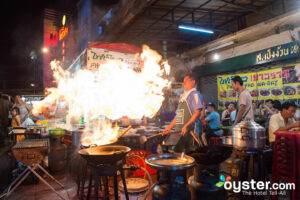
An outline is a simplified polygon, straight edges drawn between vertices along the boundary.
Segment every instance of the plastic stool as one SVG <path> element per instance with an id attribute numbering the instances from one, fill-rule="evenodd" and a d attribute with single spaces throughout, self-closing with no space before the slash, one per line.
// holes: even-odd
<path id="1" fill-rule="evenodd" d="M 209 144 L 212 145 L 217 145 L 222 143 L 222 139 L 219 137 L 211 137 L 209 141 Z"/>
<path id="2" fill-rule="evenodd" d="M 297 148 L 296 143 L 300 142 L 296 142 L 297 138 L 297 134 L 295 132 L 285 131 L 275 132 L 276 137 L 274 147 L 273 161 L 272 172 L 272 177 L 273 183 L 278 183 L 280 179 L 281 180 L 284 180 L 290 183 L 294 183 L 297 185 L 298 180 L 297 179 L 297 172 L 299 167 L 300 167 L 296 156 L 300 156 L 299 151 L 299 146 L 297 151 Z M 297 199 L 296 196 L 296 191 L 295 190 L 291 191 L 291 193 L 293 200 Z M 279 196 L 275 195 L 274 194 L 273 199 L 273 200 L 277 200 Z"/>

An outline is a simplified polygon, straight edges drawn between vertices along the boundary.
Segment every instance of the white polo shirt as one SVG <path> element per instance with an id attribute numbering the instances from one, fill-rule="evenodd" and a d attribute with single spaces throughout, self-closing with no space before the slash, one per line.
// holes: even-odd
<path id="1" fill-rule="evenodd" d="M 274 133 L 280 128 L 284 127 L 293 123 L 295 123 L 295 120 L 293 118 L 289 118 L 287 124 L 285 124 L 283 117 L 282 118 L 280 111 L 279 113 L 272 115 L 270 119 L 269 126 L 269 142 L 275 142 L 275 135 Z"/>

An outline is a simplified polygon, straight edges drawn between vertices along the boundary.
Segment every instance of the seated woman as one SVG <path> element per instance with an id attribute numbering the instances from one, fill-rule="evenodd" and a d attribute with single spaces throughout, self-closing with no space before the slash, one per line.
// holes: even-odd
<path id="1" fill-rule="evenodd" d="M 222 119 L 221 119 L 223 127 L 224 126 L 231 126 L 231 120 L 230 115 L 231 113 L 234 109 L 234 103 L 232 102 L 227 103 L 225 105 L 226 109 L 222 112 Z"/>
<path id="2" fill-rule="evenodd" d="M 214 104 L 211 102 L 210 101 L 207 105 L 207 110 L 209 114 L 205 119 L 206 120 L 204 121 L 209 123 L 208 127 L 210 127 L 204 130 L 205 134 L 206 140 L 209 143 L 210 138 L 213 137 L 218 137 L 222 136 L 223 132 L 223 131 L 218 128 L 221 126 L 220 119 L 220 115 L 215 110 L 215 104 Z"/>
<path id="3" fill-rule="evenodd" d="M 21 122 L 20 111 L 18 107 L 13 107 L 11 112 L 12 114 L 12 119 L 11 126 L 13 127 L 17 127 L 21 126 Z M 16 142 L 18 142 L 24 139 L 26 137 L 23 135 L 17 135 L 16 140 Z"/>

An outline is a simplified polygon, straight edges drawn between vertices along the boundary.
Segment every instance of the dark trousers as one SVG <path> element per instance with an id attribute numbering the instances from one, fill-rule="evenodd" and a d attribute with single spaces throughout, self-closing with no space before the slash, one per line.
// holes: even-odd
<path id="1" fill-rule="evenodd" d="M 210 138 L 215 137 L 221 137 L 217 135 L 215 133 L 213 133 L 219 129 L 206 129 L 205 132 L 205 136 L 208 143 L 209 143 L 210 139 Z"/>
<path id="2" fill-rule="evenodd" d="M 190 131 L 186 131 L 188 132 L 182 137 L 181 137 L 179 141 L 175 147 L 174 151 L 178 153 L 184 152 L 187 153 L 191 151 L 193 147 L 193 137 L 190 133 Z"/>

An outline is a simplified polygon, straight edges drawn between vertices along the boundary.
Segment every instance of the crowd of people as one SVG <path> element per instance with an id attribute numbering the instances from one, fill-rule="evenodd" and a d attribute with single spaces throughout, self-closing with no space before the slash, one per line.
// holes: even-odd
<path id="1" fill-rule="evenodd" d="M 238 123 L 245 120 L 256 121 L 265 127 L 267 139 L 266 143 L 272 146 L 275 139 L 275 131 L 292 130 L 300 129 L 300 112 L 297 108 L 297 105 L 292 101 L 286 101 L 282 103 L 278 100 L 267 99 L 265 103 L 253 100 L 249 92 L 245 89 L 242 78 L 238 76 L 233 77 L 231 81 L 232 88 L 239 94 L 237 103 L 231 102 L 226 103 L 226 108 L 220 115 L 216 109 L 215 104 L 211 102 L 205 103 L 205 98 L 200 92 L 196 90 L 196 78 L 191 74 L 187 74 L 184 79 L 183 85 L 185 93 L 181 95 L 174 119 L 169 126 L 164 129 L 164 134 L 168 134 L 173 127 L 175 127 L 175 132 L 181 132 L 182 137 L 179 142 L 181 147 L 177 148 L 178 152 L 187 151 L 191 145 L 188 138 L 190 134 L 185 134 L 191 131 L 196 131 L 200 139 L 205 140 L 209 142 L 212 137 L 219 137 L 224 135 L 222 127 L 230 127 L 229 135 L 233 128 Z"/>

